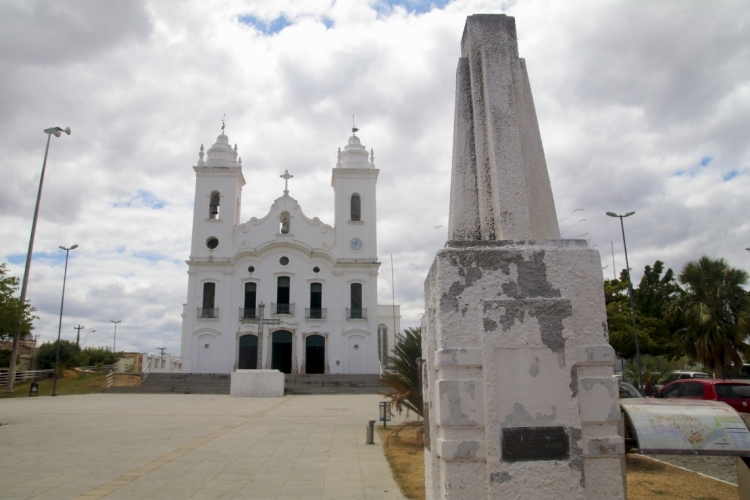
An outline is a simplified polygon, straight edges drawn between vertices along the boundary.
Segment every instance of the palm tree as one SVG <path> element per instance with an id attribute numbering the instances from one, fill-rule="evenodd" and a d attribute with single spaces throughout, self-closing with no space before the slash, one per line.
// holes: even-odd
<path id="1" fill-rule="evenodd" d="M 741 355 L 747 357 L 750 353 L 748 338 L 750 334 L 750 294 L 741 287 L 748 283 L 748 273 L 742 270 L 730 267 L 724 259 L 714 260 L 704 255 L 697 261 L 687 262 L 678 279 L 686 289 L 672 303 L 669 308 L 669 313 L 673 318 L 681 320 L 684 327 L 677 331 L 677 336 L 690 357 L 699 361 L 706 367 L 715 371 L 715 378 L 722 378 L 726 376 L 725 368 L 733 362 L 736 368 L 742 365 Z"/>
<path id="2" fill-rule="evenodd" d="M 392 391 L 380 393 L 391 399 L 399 413 L 405 408 L 421 416 L 423 412 L 423 404 L 419 386 L 420 382 L 419 372 L 420 368 L 418 361 L 422 356 L 421 327 L 416 328 L 406 328 L 403 335 L 397 334 L 393 350 L 394 356 L 389 357 L 389 370 L 381 376 L 382 383 Z"/>

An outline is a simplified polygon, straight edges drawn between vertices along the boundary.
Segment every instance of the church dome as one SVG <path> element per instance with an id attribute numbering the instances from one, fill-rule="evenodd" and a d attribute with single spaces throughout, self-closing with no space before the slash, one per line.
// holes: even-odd
<path id="1" fill-rule="evenodd" d="M 217 137 L 216 143 L 207 151 L 207 159 L 205 165 L 209 167 L 238 167 L 237 156 L 237 146 L 235 145 L 234 150 L 229 144 L 228 137 L 222 134 Z"/>
<path id="2" fill-rule="evenodd" d="M 370 155 L 368 153 L 365 147 L 360 143 L 360 138 L 355 135 L 353 135 L 349 138 L 348 143 L 345 147 L 343 152 L 339 151 L 339 160 L 337 164 L 337 168 L 371 168 L 374 166 L 369 160 Z"/>

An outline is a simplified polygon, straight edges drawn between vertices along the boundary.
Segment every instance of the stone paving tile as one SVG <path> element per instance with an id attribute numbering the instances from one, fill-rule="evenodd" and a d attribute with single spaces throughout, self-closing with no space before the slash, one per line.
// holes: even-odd
<path id="1" fill-rule="evenodd" d="M 119 395 L 102 394 L 31 400 L 6 400 L 0 408 L 0 418 L 13 424 L 0 428 L 0 449 L 11 451 L 0 458 L 0 498 L 70 499 L 94 490 L 111 489 L 105 499 L 144 498 L 176 499 L 245 498 L 402 498 L 388 468 L 381 446 L 364 446 L 366 420 L 377 414 L 380 396 L 303 396 L 292 398 L 236 398 L 208 395 Z"/>

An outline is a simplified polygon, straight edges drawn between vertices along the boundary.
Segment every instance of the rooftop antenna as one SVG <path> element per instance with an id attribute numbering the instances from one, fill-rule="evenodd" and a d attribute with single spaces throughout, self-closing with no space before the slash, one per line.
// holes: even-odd
<path id="1" fill-rule="evenodd" d="M 356 132 L 360 130 L 355 126 L 355 119 L 353 114 L 352 121 L 353 125 L 352 130 L 353 136 L 356 136 Z"/>

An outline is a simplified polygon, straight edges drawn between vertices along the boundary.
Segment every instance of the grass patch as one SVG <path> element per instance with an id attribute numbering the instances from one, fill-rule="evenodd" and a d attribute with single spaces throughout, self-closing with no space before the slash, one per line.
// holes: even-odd
<path id="1" fill-rule="evenodd" d="M 395 480 L 405 497 L 410 500 L 425 500 L 424 471 L 424 448 L 417 438 L 418 428 L 407 428 L 398 435 L 390 438 L 388 445 L 384 446 L 386 458 L 391 468 Z M 384 443 L 394 431 L 392 428 L 384 429 L 378 426 L 381 439 Z"/>
<path id="2" fill-rule="evenodd" d="M 739 495 L 737 487 L 634 454 L 629 454 L 627 458 L 627 466 L 628 500 L 649 500 L 662 498 L 672 500 L 736 500 Z M 424 473 L 424 447 L 418 443 L 416 428 L 407 428 L 397 436 L 391 437 L 385 449 L 385 453 L 394 477 L 404 496 L 410 500 L 425 500 Z M 379 425 L 378 430 L 384 443 L 393 431 L 391 428 L 383 430 Z"/>
<path id="3" fill-rule="evenodd" d="M 106 374 L 82 374 L 76 377 L 58 378 L 56 389 L 57 396 L 67 395 L 100 393 L 106 388 Z M 0 389 L 0 398 L 29 397 L 30 382 L 14 384 L 14 393 L 6 393 L 4 387 Z M 38 396 L 51 396 L 53 381 L 50 379 L 39 382 Z"/>

